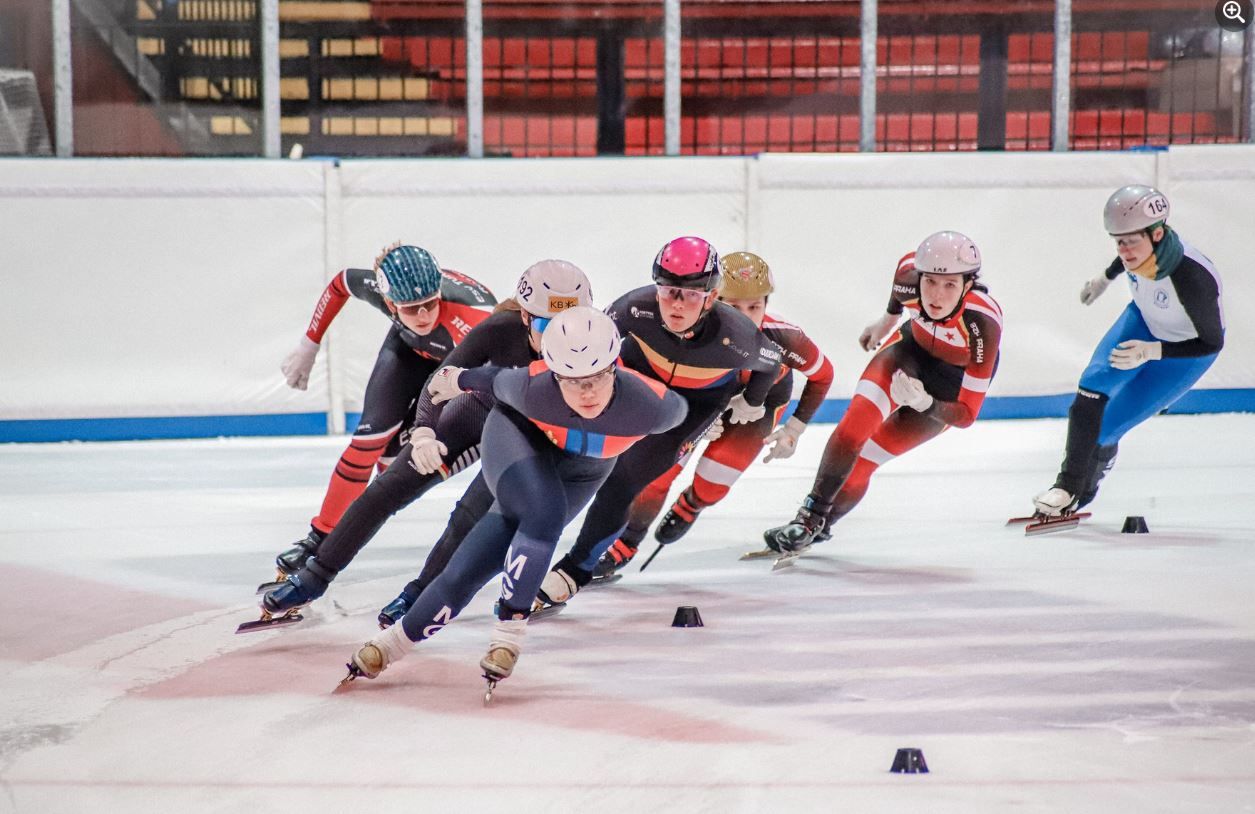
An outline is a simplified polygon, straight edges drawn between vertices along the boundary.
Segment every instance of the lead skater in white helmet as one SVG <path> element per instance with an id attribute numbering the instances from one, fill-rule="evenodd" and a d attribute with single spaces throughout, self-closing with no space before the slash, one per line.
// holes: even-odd
<path id="1" fill-rule="evenodd" d="M 528 617 L 564 527 L 585 507 L 610 473 L 618 455 L 645 436 L 666 431 L 681 423 L 687 412 L 686 402 L 661 384 L 618 365 L 621 339 L 613 321 L 601 311 L 582 306 L 563 311 L 551 320 L 543 335 L 543 360 L 521 369 L 444 367 L 433 378 L 427 389 L 438 402 L 469 392 L 491 394 L 496 402 L 484 425 L 482 471 L 494 498 L 491 509 L 473 528 L 440 575 L 422 591 L 402 619 L 355 652 L 346 681 L 359 676 L 372 678 L 455 618 L 484 584 L 501 572 L 501 592 L 492 644 L 480 664 L 491 691 L 497 681 L 511 675 L 519 655 Z"/>
<path id="2" fill-rule="evenodd" d="M 1113 464 L 1120 439 L 1132 428 L 1178 401 L 1212 364 L 1225 341 L 1220 278 L 1212 262 L 1167 225 L 1169 202 L 1161 192 L 1147 185 L 1129 185 L 1111 194 L 1104 208 L 1104 226 L 1115 242 L 1118 256 L 1105 271 L 1084 285 L 1079 298 L 1085 306 L 1094 302 L 1117 276 L 1125 275 L 1133 298 L 1096 348 L 1082 376 L 1069 415 L 1065 457 L 1053 487 L 1037 495 L 1032 502 L 1039 517 L 1063 519 L 1094 500 L 1100 480 Z"/>

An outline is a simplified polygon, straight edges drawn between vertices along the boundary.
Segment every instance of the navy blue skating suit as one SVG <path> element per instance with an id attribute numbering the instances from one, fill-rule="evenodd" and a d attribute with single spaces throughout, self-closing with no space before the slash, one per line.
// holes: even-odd
<path id="1" fill-rule="evenodd" d="M 412 642 L 428 638 L 457 616 L 479 589 L 497 573 L 503 572 L 499 619 L 528 616 L 563 528 L 582 510 L 615 466 L 616 456 L 646 438 L 672 429 L 684 420 L 688 407 L 680 396 L 655 382 L 622 367 L 615 369 L 614 392 L 605 410 L 594 419 L 583 419 L 564 402 L 557 380 L 542 361 L 523 369 L 478 368 L 461 372 L 459 387 L 493 395 L 497 401 L 484 426 L 482 471 L 494 498 L 491 508 L 471 531 L 442 572 L 420 594 L 402 620 L 404 632 Z"/>

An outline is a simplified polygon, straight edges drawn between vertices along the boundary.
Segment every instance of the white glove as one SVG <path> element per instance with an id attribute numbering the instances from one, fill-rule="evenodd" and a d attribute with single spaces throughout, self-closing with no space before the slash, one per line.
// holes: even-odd
<path id="1" fill-rule="evenodd" d="M 743 395 L 739 393 L 730 400 L 728 407 L 731 411 L 730 424 L 747 424 L 759 420 L 765 413 L 765 405 L 752 406 L 747 403 Z"/>
<path id="2" fill-rule="evenodd" d="M 281 370 L 289 387 L 300 390 L 306 390 L 308 386 L 309 376 L 319 349 L 320 345 L 303 335 L 297 346 L 284 360 L 281 366 Z"/>
<path id="3" fill-rule="evenodd" d="M 1083 305 L 1091 305 L 1104 292 L 1110 283 L 1105 273 L 1103 273 L 1085 283 L 1080 294 L 1080 299 Z"/>
<path id="4" fill-rule="evenodd" d="M 1128 340 L 1118 344 L 1110 354 L 1109 361 L 1112 367 L 1121 370 L 1133 370 L 1148 361 L 1162 359 L 1162 343 L 1157 341 Z"/>
<path id="5" fill-rule="evenodd" d="M 446 455 L 448 451 L 445 444 L 437 440 L 433 429 L 426 426 L 418 426 L 410 434 L 411 458 L 415 469 L 421 474 L 426 475 L 431 474 L 439 470 L 443 463 L 442 456 Z"/>
<path id="6" fill-rule="evenodd" d="M 724 425 L 721 417 L 717 417 L 713 423 L 709 426 L 703 435 L 700 440 L 704 440 L 711 443 L 721 437 L 724 431 Z"/>
<path id="7" fill-rule="evenodd" d="M 919 379 L 910 376 L 901 370 L 896 370 L 892 377 L 890 387 L 890 398 L 899 405 L 909 407 L 919 412 L 924 412 L 932 406 L 934 400 L 932 396 L 927 393 Z"/>
<path id="8" fill-rule="evenodd" d="M 792 456 L 796 450 L 798 440 L 807 427 L 806 423 L 790 416 L 786 423 L 778 427 L 765 439 L 764 444 L 773 444 L 766 456 L 762 459 L 764 464 L 774 459 L 786 459 Z"/>
<path id="9" fill-rule="evenodd" d="M 859 337 L 859 344 L 866 352 L 876 349 L 897 324 L 899 316 L 887 312 L 874 322 L 865 327 Z"/>
<path id="10" fill-rule="evenodd" d="M 458 386 L 458 380 L 463 369 L 455 366 L 441 367 L 432 377 L 428 385 L 428 392 L 432 395 L 432 404 L 440 404 L 456 397 L 464 392 Z"/>

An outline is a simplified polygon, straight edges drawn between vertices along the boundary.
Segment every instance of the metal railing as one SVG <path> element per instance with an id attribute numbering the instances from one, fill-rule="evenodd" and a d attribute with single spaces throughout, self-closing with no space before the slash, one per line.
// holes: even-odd
<path id="1" fill-rule="evenodd" d="M 1127 0 L 1118 12 L 1095 0 L 940 0 L 924 4 L 893 0 L 780 0 L 771 3 L 662 0 L 575 0 L 563 3 L 486 0 L 53 0 L 56 154 L 226 154 L 279 156 L 299 142 L 306 152 L 342 155 L 544 156 L 745 154 L 759 152 L 1123 149 L 1181 143 L 1255 141 L 1255 33 L 1221 31 L 1210 0 Z M 104 137 L 127 117 L 89 114 L 90 92 L 76 92 L 70 45 L 75 37 L 96 39 L 147 115 L 165 135 L 158 146 L 129 144 L 127 131 Z M 74 135 L 75 105 L 94 122 Z"/>

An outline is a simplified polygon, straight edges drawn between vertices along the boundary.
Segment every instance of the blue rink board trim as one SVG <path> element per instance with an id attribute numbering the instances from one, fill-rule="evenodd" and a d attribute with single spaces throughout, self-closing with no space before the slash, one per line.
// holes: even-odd
<path id="1" fill-rule="evenodd" d="M 197 438 L 229 436 L 293 436 L 326 434 L 326 413 L 293 414 L 125 418 L 6 420 L 0 421 L 0 443 L 25 442 L 97 441 Z M 980 418 L 986 420 L 1065 417 L 1072 400 L 1073 394 L 1064 395 L 990 398 L 984 402 Z M 1255 388 L 1238 389 L 1207 389 L 1190 391 L 1166 412 L 1174 414 L 1195 414 L 1241 412 L 1255 412 Z M 849 405 L 849 399 L 828 399 L 817 411 L 812 423 L 836 423 Z M 346 415 L 346 426 L 351 433 L 360 419 L 359 412 Z"/>

